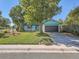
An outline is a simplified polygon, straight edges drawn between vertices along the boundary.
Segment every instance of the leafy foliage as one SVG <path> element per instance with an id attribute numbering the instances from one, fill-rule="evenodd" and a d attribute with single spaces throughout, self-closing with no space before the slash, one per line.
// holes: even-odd
<path id="1" fill-rule="evenodd" d="M 2 12 L 0 10 L 0 26 L 2 27 L 6 27 L 6 25 L 8 24 L 7 20 L 8 22 L 7 18 L 6 18 L 2 16 Z"/>
<path id="2" fill-rule="evenodd" d="M 21 7 L 22 6 L 17 5 L 13 7 L 10 11 L 9 15 L 12 19 L 15 24 L 17 24 L 18 28 L 19 26 L 19 31 L 23 30 L 24 18 L 23 16 L 24 12 Z"/>
<path id="3" fill-rule="evenodd" d="M 77 7 L 75 9 L 71 10 L 71 12 L 68 14 L 68 16 L 65 22 L 65 24 L 68 24 L 66 26 L 69 30 L 66 31 L 69 31 L 69 32 L 76 33 L 76 34 L 79 33 L 79 7 Z M 69 30 L 70 30 L 70 31 Z"/>
<path id="4" fill-rule="evenodd" d="M 20 4 L 22 8 L 25 12 L 24 18 L 26 22 L 29 22 L 29 23 L 37 23 L 37 24 L 42 24 L 42 21 L 46 19 L 53 17 L 53 16 L 57 15 L 58 13 L 60 13 L 61 10 L 61 7 L 58 6 L 59 1 L 60 2 L 60 0 L 40 0 L 38 1 L 38 0 L 20 0 Z M 42 27 L 40 27 L 41 29 Z M 40 26 L 41 26 L 41 25 Z"/>

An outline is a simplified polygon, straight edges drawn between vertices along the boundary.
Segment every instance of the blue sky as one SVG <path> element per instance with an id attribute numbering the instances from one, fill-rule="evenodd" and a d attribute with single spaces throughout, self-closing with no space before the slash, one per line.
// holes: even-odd
<path id="1" fill-rule="evenodd" d="M 53 18 L 58 19 L 65 19 L 70 11 L 76 7 L 79 6 L 79 0 L 61 0 L 61 3 L 60 1 L 59 6 L 62 6 L 62 12 Z"/>
<path id="2" fill-rule="evenodd" d="M 0 11 L 2 11 L 2 15 L 5 17 L 10 18 L 8 15 L 11 8 L 16 5 L 18 4 L 18 0 L 0 0 Z"/>
<path id="3" fill-rule="evenodd" d="M 76 8 L 74 7 L 79 6 L 79 0 L 61 0 L 60 4 L 58 5 L 62 6 L 62 12 L 53 18 L 58 19 L 65 19 L 68 14 L 69 13 L 71 9 Z M 18 4 L 18 0 L 0 0 L 0 10 L 1 10 L 3 14 L 1 14 L 5 17 L 10 18 L 8 15 L 9 12 L 12 7 Z"/>

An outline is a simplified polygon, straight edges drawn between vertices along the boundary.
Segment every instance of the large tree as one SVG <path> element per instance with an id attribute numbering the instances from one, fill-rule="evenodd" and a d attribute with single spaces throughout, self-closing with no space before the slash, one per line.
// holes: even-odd
<path id="1" fill-rule="evenodd" d="M 6 18 L 2 16 L 2 12 L 0 10 L 0 26 L 3 27 L 7 27 L 5 26 L 9 23 L 7 23 L 7 18 Z"/>
<path id="2" fill-rule="evenodd" d="M 2 12 L 0 10 L 0 26 L 2 23 Z"/>
<path id="3" fill-rule="evenodd" d="M 69 28 L 71 32 L 75 33 L 79 33 L 79 7 L 74 8 L 73 10 L 71 10 L 66 19 L 65 22 L 66 23 L 68 28 Z"/>
<path id="4" fill-rule="evenodd" d="M 1 20 L 1 25 L 2 27 L 6 27 L 8 24 L 8 20 L 7 19 L 9 18 L 2 17 Z"/>
<path id="5" fill-rule="evenodd" d="M 76 9 L 71 10 L 69 14 L 68 15 L 66 20 L 67 24 L 71 24 L 69 25 L 75 24 L 79 25 L 79 7 L 74 8 Z"/>
<path id="6" fill-rule="evenodd" d="M 26 14 L 24 16 L 26 22 L 39 24 L 40 26 L 40 32 L 42 32 L 42 21 L 46 19 L 50 18 L 58 14 L 59 12 L 60 14 L 61 9 L 62 8 L 58 6 L 58 2 L 59 4 L 60 0 L 38 0 L 40 1 L 36 0 L 20 0 L 20 4 L 23 9 L 24 10 Z"/>
<path id="7" fill-rule="evenodd" d="M 23 16 L 24 12 L 20 5 L 17 5 L 13 7 L 10 11 L 9 15 L 12 19 L 15 24 L 17 25 L 18 29 L 18 31 L 23 31 L 25 29 L 23 28 L 24 22 L 24 17 Z"/>

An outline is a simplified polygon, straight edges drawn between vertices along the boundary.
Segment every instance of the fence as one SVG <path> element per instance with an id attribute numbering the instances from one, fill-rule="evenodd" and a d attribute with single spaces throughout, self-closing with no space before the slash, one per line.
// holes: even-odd
<path id="1" fill-rule="evenodd" d="M 68 32 L 79 35 L 79 25 L 65 25 L 67 26 L 62 26 L 62 31 L 64 32 Z"/>

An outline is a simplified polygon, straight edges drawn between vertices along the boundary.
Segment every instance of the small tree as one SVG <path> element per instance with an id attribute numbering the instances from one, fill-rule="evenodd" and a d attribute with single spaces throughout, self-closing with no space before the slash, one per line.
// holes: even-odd
<path id="1" fill-rule="evenodd" d="M 25 29 L 23 28 L 24 22 L 24 17 L 23 16 L 24 12 L 21 7 L 22 6 L 17 5 L 13 7 L 10 11 L 9 15 L 12 19 L 14 23 L 18 26 L 18 31 L 23 31 Z"/>

